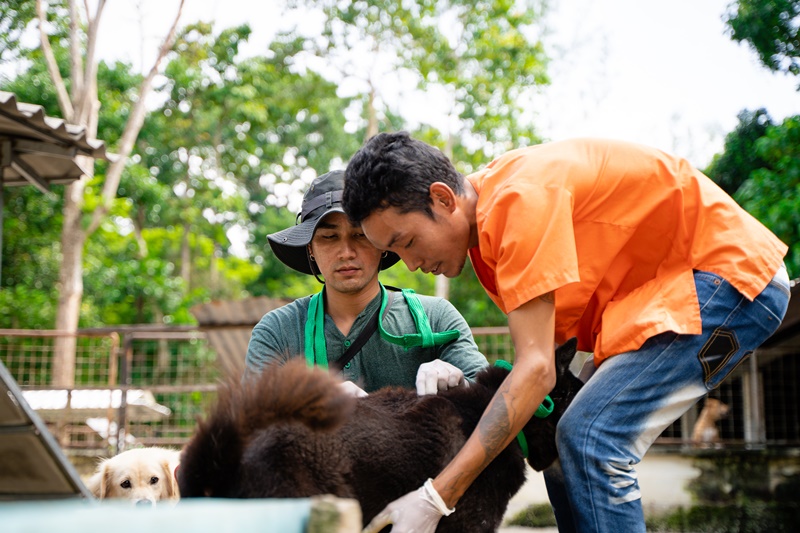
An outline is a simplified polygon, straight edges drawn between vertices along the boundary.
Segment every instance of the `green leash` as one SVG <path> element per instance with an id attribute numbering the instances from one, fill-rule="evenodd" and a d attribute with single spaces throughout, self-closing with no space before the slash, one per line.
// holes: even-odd
<path id="1" fill-rule="evenodd" d="M 305 354 L 307 365 L 312 368 L 316 365 L 324 369 L 328 368 L 326 345 L 324 333 L 324 309 L 323 290 L 311 297 L 309 304 L 308 314 L 305 326 Z"/>
<path id="2" fill-rule="evenodd" d="M 419 346 L 426 348 L 446 344 L 459 338 L 460 333 L 457 329 L 433 333 L 423 305 L 412 289 L 402 289 L 402 293 L 415 324 L 418 334 L 392 335 L 383 328 L 380 318 L 378 322 L 380 335 L 385 341 L 402 346 L 407 350 L 411 347 Z M 324 330 L 324 288 L 318 293 L 313 295 L 310 299 L 307 318 L 305 325 L 305 357 L 308 367 L 317 366 L 328 369 L 327 351 Z M 380 283 L 381 297 L 381 304 L 378 317 L 384 316 L 388 302 L 388 294 L 384 286 Z"/>
<path id="3" fill-rule="evenodd" d="M 388 342 L 402 346 L 406 349 L 418 346 L 425 348 L 446 344 L 457 339 L 460 334 L 459 330 L 450 330 L 434 333 L 431 329 L 427 316 L 421 303 L 412 289 L 402 289 L 403 296 L 412 315 L 418 333 L 395 336 L 389 333 L 383 328 L 382 323 L 379 323 L 379 332 L 382 338 Z M 380 311 L 382 317 L 387 301 L 386 290 L 381 283 L 382 301 Z"/>
<path id="4" fill-rule="evenodd" d="M 542 403 L 538 406 L 534 416 L 538 418 L 545 418 L 551 414 L 554 408 L 554 403 L 548 394 L 547 394 Z M 527 440 L 522 431 L 517 434 L 517 440 L 522 450 L 524 458 L 528 458 L 528 447 Z M 511 371 L 512 369 L 512 364 L 504 360 L 495 360 L 495 366 Z"/>

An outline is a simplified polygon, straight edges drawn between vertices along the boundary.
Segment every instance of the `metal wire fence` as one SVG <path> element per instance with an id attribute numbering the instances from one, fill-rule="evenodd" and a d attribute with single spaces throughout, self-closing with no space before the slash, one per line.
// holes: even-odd
<path id="1" fill-rule="evenodd" d="M 194 431 L 196 423 L 214 400 L 220 375 L 216 362 L 216 355 L 201 332 L 195 330 L 169 331 L 135 329 L 118 331 L 98 330 L 76 334 L 75 385 L 68 388 L 54 386 L 52 378 L 56 338 L 65 336 L 61 332 L 25 330 L 0 330 L 0 358 L 19 385 L 27 401 L 41 416 L 64 449 L 74 455 L 111 455 L 127 447 L 158 445 L 179 447 L 186 443 Z"/>
<path id="2" fill-rule="evenodd" d="M 204 333 L 195 328 L 156 328 L 131 327 L 83 331 L 76 335 L 75 385 L 67 389 L 53 387 L 52 378 L 56 331 L 0 330 L 0 359 L 15 378 L 29 401 L 47 423 L 63 448 L 73 455 L 109 455 L 127 447 L 139 445 L 183 446 L 194 432 L 198 418 L 202 417 L 215 399 L 217 387 L 223 374 L 215 352 Z M 710 395 L 728 406 L 728 413 L 714 423 L 719 435 L 711 447 L 732 446 L 756 447 L 800 445 L 800 405 L 797 386 L 800 381 L 800 366 L 796 357 L 786 354 L 769 353 L 762 355 L 757 354 Z M 474 328 L 473 334 L 477 344 L 490 362 L 500 359 L 513 361 L 513 346 L 507 328 Z M 705 402 L 700 402 L 665 431 L 655 444 L 665 446 L 708 447 L 707 443 L 692 443 L 692 431 Z M 589 354 L 579 353 L 571 368 L 576 374 Z"/>

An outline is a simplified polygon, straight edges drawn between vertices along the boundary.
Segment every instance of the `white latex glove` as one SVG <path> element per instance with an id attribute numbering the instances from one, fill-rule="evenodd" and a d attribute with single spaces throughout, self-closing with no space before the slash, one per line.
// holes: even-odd
<path id="1" fill-rule="evenodd" d="M 450 389 L 466 383 L 463 372 L 459 368 L 439 359 L 420 365 L 416 378 L 416 387 L 418 395 L 435 394 L 438 392 Z"/>
<path id="2" fill-rule="evenodd" d="M 345 381 L 339 384 L 339 385 L 345 393 L 353 397 L 359 398 L 368 396 L 368 394 L 354 383 L 350 381 Z"/>
<path id="3" fill-rule="evenodd" d="M 433 486 L 429 478 L 422 487 L 416 491 L 407 494 L 391 503 L 368 524 L 362 533 L 377 533 L 386 526 L 393 524 L 392 533 L 434 533 L 437 526 L 442 516 L 448 516 L 454 512 L 455 508 L 449 509 Z"/>

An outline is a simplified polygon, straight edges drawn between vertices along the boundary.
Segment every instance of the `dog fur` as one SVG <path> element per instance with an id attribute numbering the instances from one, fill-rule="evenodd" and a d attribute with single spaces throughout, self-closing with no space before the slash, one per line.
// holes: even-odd
<path id="1" fill-rule="evenodd" d="M 99 463 L 95 472 L 87 482 L 87 488 L 99 499 L 115 498 L 131 500 L 134 505 L 155 505 L 160 500 L 179 500 L 179 490 L 175 474 L 180 458 L 180 451 L 157 447 L 145 447 L 124 451 Z"/>
<path id="2" fill-rule="evenodd" d="M 267 368 L 258 379 L 242 384 L 233 382 L 220 390 L 217 403 L 183 451 L 178 478 L 182 498 L 195 497 L 265 498 L 302 497 L 327 494 L 359 500 L 365 525 L 392 500 L 420 487 L 427 478 L 435 476 L 462 447 L 509 371 L 495 366 L 481 371 L 469 387 L 452 389 L 438 394 L 420 397 L 412 390 L 387 387 L 358 400 L 342 393 L 336 378 L 319 370 L 309 370 L 299 357 L 280 367 Z M 491 532 L 499 527 L 509 501 L 525 482 L 526 469 L 520 445 L 515 439 L 479 476 L 458 503 L 458 511 L 440 522 L 438 532 Z M 556 351 L 557 383 L 550 395 L 555 405 L 552 414 L 545 418 L 532 417 L 523 430 L 529 446 L 528 464 L 540 471 L 556 460 L 555 425 L 582 384 L 569 370 L 577 344 L 574 338 Z"/>
<path id="3" fill-rule="evenodd" d="M 712 398 L 707 398 L 694 426 L 692 434 L 692 442 L 695 444 L 706 444 L 719 442 L 719 431 L 717 427 L 717 422 L 726 416 L 729 411 L 729 406 L 718 399 Z"/>

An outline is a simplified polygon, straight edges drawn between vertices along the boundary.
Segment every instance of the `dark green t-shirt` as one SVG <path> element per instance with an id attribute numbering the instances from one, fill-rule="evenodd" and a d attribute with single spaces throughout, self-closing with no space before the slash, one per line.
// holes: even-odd
<path id="1" fill-rule="evenodd" d="M 439 358 L 461 369 L 467 378 L 471 378 L 488 363 L 475 344 L 469 327 L 464 319 L 450 302 L 441 298 L 417 295 L 425 310 L 433 332 L 457 329 L 461 333 L 458 339 L 445 345 L 428 348 L 405 348 L 383 340 L 377 330 L 345 367 L 342 372 L 344 379 L 352 381 L 368 392 L 391 385 L 414 389 L 418 366 Z M 248 346 L 245 375 L 260 372 L 266 364 L 285 362 L 290 357 L 304 357 L 304 333 L 310 298 L 307 296 L 267 313 L 254 328 Z M 358 336 L 382 301 L 379 294 L 358 316 L 347 336 L 343 335 L 329 315 L 325 314 L 324 332 L 329 363 L 335 362 Z M 392 335 L 417 333 L 411 313 L 403 296 L 396 292 L 392 303 L 382 320 L 382 327 Z"/>

